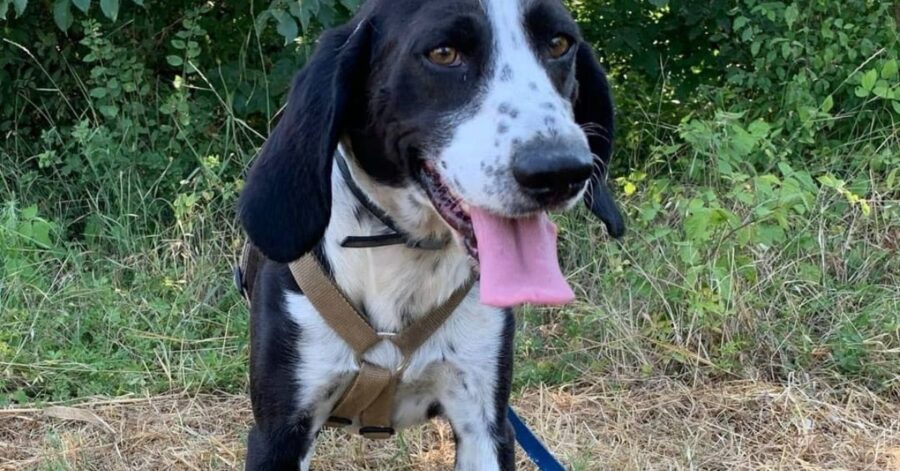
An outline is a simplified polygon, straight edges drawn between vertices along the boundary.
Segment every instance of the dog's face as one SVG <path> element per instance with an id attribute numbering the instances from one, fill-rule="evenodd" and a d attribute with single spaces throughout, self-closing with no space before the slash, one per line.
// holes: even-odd
<path id="1" fill-rule="evenodd" d="M 583 197 L 616 237 L 624 230 L 621 218 L 603 182 L 612 144 L 613 110 L 606 78 L 568 13 L 559 0 L 369 0 L 351 22 L 324 35 L 314 56 L 297 78 L 284 115 L 251 173 L 241 203 L 241 217 L 251 239 L 272 259 L 288 262 L 300 256 L 320 239 L 329 219 L 331 159 L 338 141 L 344 139 L 360 167 L 377 182 L 393 187 L 417 187 L 475 257 L 473 213 L 508 218 L 525 218 L 544 211 L 567 208 Z"/>

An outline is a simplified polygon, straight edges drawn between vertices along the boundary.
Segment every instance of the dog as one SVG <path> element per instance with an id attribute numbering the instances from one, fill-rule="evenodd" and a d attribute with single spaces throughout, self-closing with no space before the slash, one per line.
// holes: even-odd
<path id="1" fill-rule="evenodd" d="M 523 303 L 556 305 L 570 301 L 573 295 L 560 270 L 556 255 L 556 231 L 546 212 L 567 210 L 583 199 L 613 237 L 622 236 L 625 224 L 605 180 L 613 142 L 614 109 L 607 78 L 561 0 L 367 0 L 347 23 L 323 33 L 313 54 L 294 80 L 283 114 L 248 173 L 237 208 L 247 236 L 267 259 L 255 274 L 251 314 L 250 387 L 255 423 L 248 436 L 247 470 L 309 470 L 316 435 L 359 367 L 353 352 L 327 324 L 299 288 L 286 264 L 312 252 L 346 297 L 378 332 L 396 333 L 444 302 L 473 276 L 480 278 L 450 317 L 408 361 L 396 391 L 392 419 L 395 428 L 408 427 L 441 415 L 455 432 L 457 470 L 514 470 L 514 436 L 505 412 L 510 395 L 515 322 L 511 307 Z M 346 246 L 347 237 L 393 234 L 378 213 L 390 218 L 406 244 L 364 248 Z M 404 359 L 387 341 L 366 353 L 364 360 L 393 370 Z M 439 248 L 425 251 L 416 241 L 440 241 Z M 334 170 L 336 158 L 346 163 L 347 173 Z"/>

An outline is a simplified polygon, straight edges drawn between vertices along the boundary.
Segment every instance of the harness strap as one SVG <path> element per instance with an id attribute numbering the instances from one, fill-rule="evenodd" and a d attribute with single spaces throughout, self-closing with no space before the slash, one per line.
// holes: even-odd
<path id="1" fill-rule="evenodd" d="M 288 265 L 295 280 L 305 295 L 316 308 L 322 318 L 355 352 L 359 358 L 371 348 L 381 341 L 380 337 L 350 303 L 342 292 L 324 272 L 311 252 Z"/>
<path id="2" fill-rule="evenodd" d="M 359 430 L 360 434 L 367 438 L 374 439 L 388 439 L 394 434 L 393 421 L 393 409 L 396 391 L 399 380 L 399 374 L 393 374 L 390 380 L 385 388 L 368 407 L 360 413 L 359 417 L 361 426 Z"/>
<path id="3" fill-rule="evenodd" d="M 375 403 L 386 391 L 394 378 L 390 371 L 367 362 L 361 362 L 358 374 L 333 409 L 331 422 L 340 424 L 344 423 L 340 419 L 350 419 L 356 417 L 360 417 L 362 413 Z M 390 417 L 387 422 L 383 426 L 390 426 Z"/>
<path id="4" fill-rule="evenodd" d="M 404 357 L 408 359 L 446 322 L 469 292 L 474 284 L 474 279 L 470 278 L 463 286 L 458 289 L 442 304 L 436 308 L 427 315 L 422 317 L 392 338 L 391 342 L 403 353 Z"/>
<path id="5" fill-rule="evenodd" d="M 393 435 L 392 420 L 393 405 L 397 384 L 410 359 L 417 349 L 429 339 L 451 315 L 468 293 L 474 283 L 473 279 L 468 280 L 464 286 L 454 292 L 447 301 L 397 334 L 379 334 L 354 307 L 336 284 L 325 272 L 311 253 L 288 265 L 298 285 L 325 321 L 355 352 L 360 367 L 357 375 L 337 403 L 329 420 L 328 425 L 351 425 L 355 417 L 360 421 L 360 434 L 373 439 L 388 438 Z M 366 362 L 363 357 L 375 345 L 384 340 L 392 342 L 402 354 L 401 365 L 394 371 Z"/>

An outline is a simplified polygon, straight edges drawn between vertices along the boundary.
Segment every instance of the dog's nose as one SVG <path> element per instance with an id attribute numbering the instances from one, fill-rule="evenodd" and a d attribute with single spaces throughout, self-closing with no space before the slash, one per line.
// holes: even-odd
<path id="1" fill-rule="evenodd" d="M 557 203 L 572 197 L 580 191 L 592 173 L 592 156 L 586 146 L 568 144 L 563 142 L 542 140 L 526 143 L 517 150 L 513 158 L 512 171 L 515 178 L 526 193 L 545 204 Z"/>

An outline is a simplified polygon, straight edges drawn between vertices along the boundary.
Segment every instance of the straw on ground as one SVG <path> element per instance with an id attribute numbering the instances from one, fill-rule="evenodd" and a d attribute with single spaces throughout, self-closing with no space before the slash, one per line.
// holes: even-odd
<path id="1" fill-rule="evenodd" d="M 576 470 L 626 470 L 701 469 L 718 470 L 900 470 L 900 405 L 856 388 L 838 391 L 813 382 L 782 385 L 749 381 L 704 384 L 693 388 L 670 380 L 611 381 L 599 379 L 591 385 L 570 385 L 548 389 L 528 389 L 512 402 L 560 458 Z M 41 469 L 64 470 L 207 470 L 241 469 L 246 433 L 251 422 L 249 403 L 244 395 L 198 395 L 181 394 L 141 398 L 99 399 L 56 407 L 0 410 L 0 470 Z M 449 426 L 441 421 L 404 432 L 392 442 L 370 442 L 333 429 L 321 433 L 317 446 L 314 470 L 443 470 L 452 468 L 453 442 Z M 534 469 L 520 456 L 520 469 Z"/>

